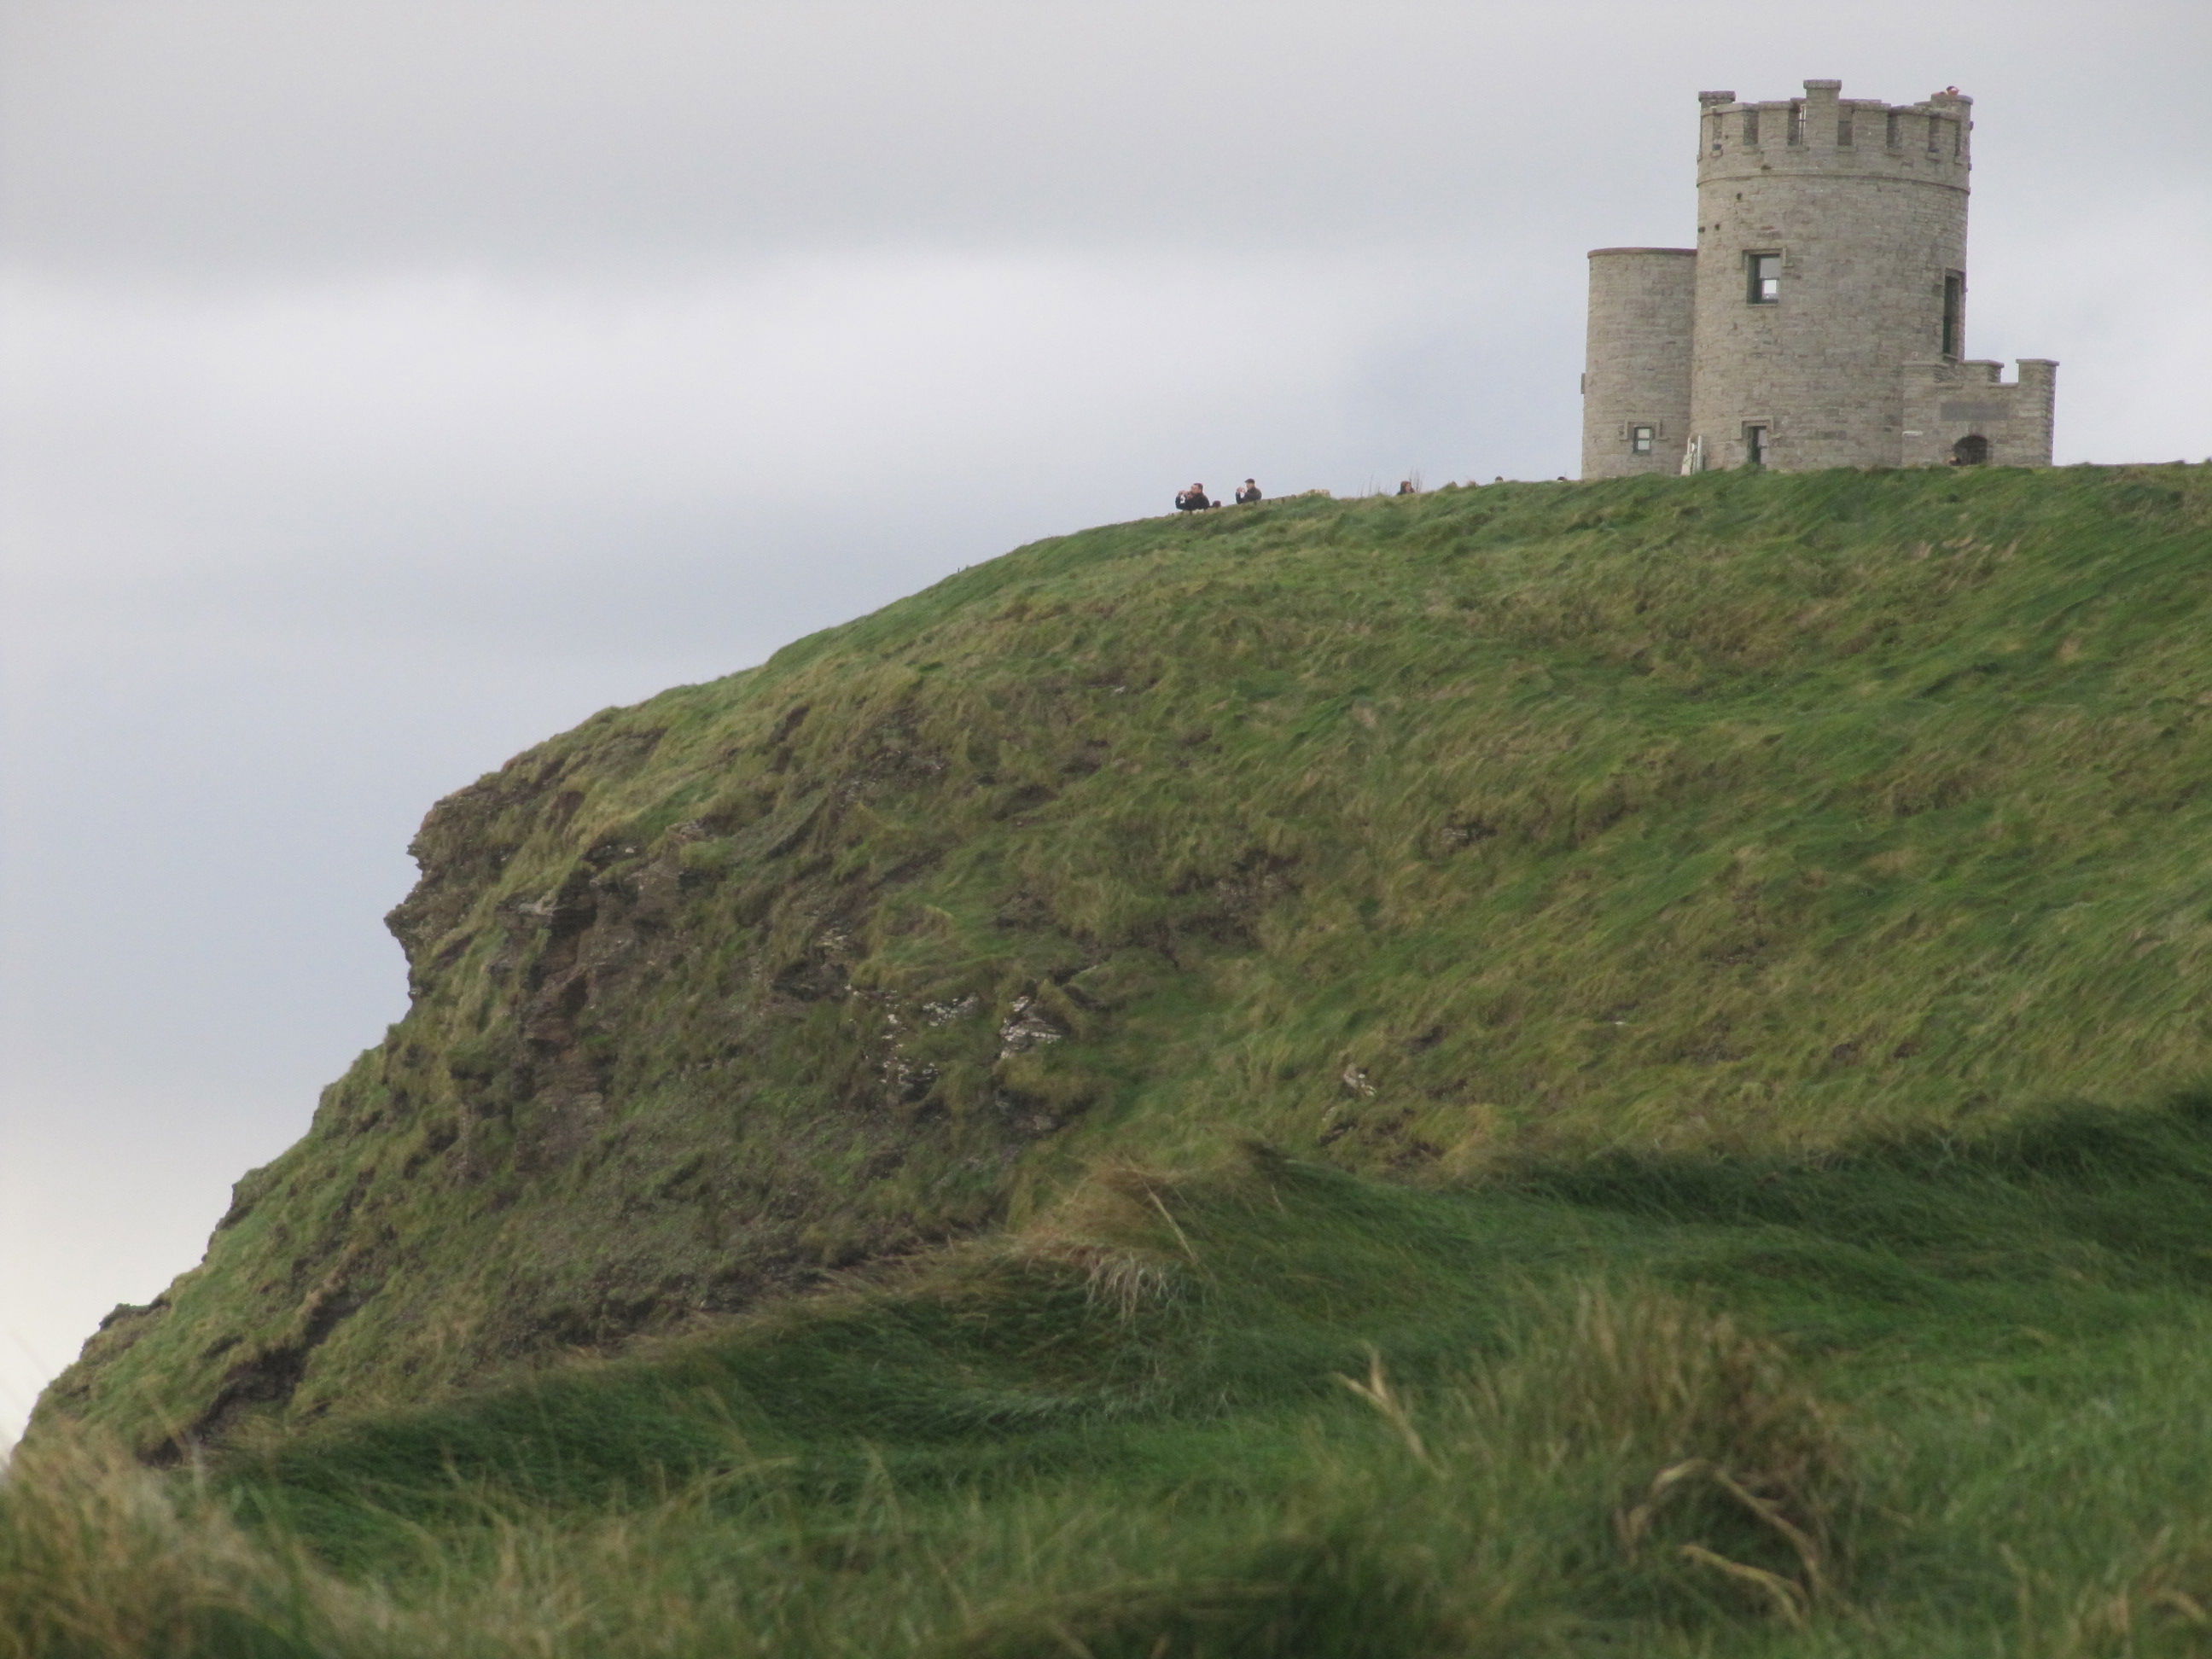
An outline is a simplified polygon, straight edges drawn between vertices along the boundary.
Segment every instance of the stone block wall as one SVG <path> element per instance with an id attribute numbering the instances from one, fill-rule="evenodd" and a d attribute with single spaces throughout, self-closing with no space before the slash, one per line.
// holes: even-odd
<path id="1" fill-rule="evenodd" d="M 2044 467 L 2051 465 L 2056 362 L 2050 360 L 2021 360 L 2015 383 L 2002 382 L 2001 364 L 1993 361 L 1934 360 L 1905 364 L 1902 379 L 1902 464 L 1911 466 L 1968 463 L 1978 452 L 1981 464 Z M 1979 439 L 1983 447 L 1977 452 L 1972 441 Z"/>
<path id="2" fill-rule="evenodd" d="M 1690 248 L 1607 248 L 1591 252 L 1587 356 L 1583 385 L 1583 477 L 1591 478 L 1678 471 L 1686 442 L 1691 410 L 1691 365 L 1697 254 Z M 1638 453 L 1636 446 L 1638 428 L 1650 428 L 1650 449 Z"/>
<path id="3" fill-rule="evenodd" d="M 1967 100 L 1900 107 L 1841 101 L 1835 82 L 1808 82 L 1805 99 L 1760 104 L 1706 101 L 1698 180 L 1699 274 L 1694 333 L 1692 424 L 1711 466 L 1744 465 L 1746 428 L 1765 428 L 1768 465 L 1784 470 L 1899 464 L 1903 422 L 1897 387 L 1900 365 L 1942 351 L 1947 276 L 1963 285 L 1966 258 Z M 1760 253 L 1781 257 L 1779 296 L 1771 304 L 1749 301 L 1748 260 Z"/>

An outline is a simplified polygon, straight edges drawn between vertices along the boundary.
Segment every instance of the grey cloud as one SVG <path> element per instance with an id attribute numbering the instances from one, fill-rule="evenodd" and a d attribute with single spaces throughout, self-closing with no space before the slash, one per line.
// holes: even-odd
<path id="1" fill-rule="evenodd" d="M 1458 243 L 1487 226 L 1613 221 L 1639 199 L 1675 197 L 1688 93 L 1716 82 L 1785 91 L 1807 74 L 1837 73 L 1886 97 L 1916 97 L 1954 79 L 2016 116 L 1992 141 L 2087 186 L 2078 121 L 2096 125 L 2091 87 L 2154 130 L 2206 136 L 2193 76 L 2212 34 L 2196 0 L 2079 7 L 2051 3 L 1651 5 L 1596 0 L 1548 5 L 1024 0 L 1019 3 L 108 3 L 19 0 L 7 32 L 7 213 L 21 246 L 82 262 L 339 264 L 416 260 L 662 259 L 804 244 L 848 246 L 915 241 L 1331 247 L 1352 239 Z M 2193 177 L 2195 152 L 2137 131 L 2129 164 L 2142 176 Z"/>

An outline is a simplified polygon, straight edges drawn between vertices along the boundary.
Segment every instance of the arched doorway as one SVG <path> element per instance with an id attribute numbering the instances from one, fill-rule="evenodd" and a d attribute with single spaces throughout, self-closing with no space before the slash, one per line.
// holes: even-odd
<path id="1" fill-rule="evenodd" d="M 1990 445 L 1987 438 L 1980 434 L 1969 434 L 1959 440 L 1952 449 L 1952 464 L 1957 465 L 1979 465 L 1987 464 L 1990 458 Z"/>

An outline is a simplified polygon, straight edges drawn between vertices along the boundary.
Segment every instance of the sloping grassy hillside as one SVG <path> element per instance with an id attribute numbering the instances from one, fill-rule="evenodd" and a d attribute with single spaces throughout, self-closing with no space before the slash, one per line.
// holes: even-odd
<path id="1" fill-rule="evenodd" d="M 2155 1110 L 2043 1113 L 1969 1146 L 1918 1134 L 1820 1159 L 1619 1155 L 1428 1189 L 1257 1152 L 1181 1181 L 1109 1170 L 1025 1229 L 936 1257 L 896 1286 L 801 1300 L 628 1359 L 561 1370 L 447 1403 L 324 1425 L 191 1474 L 106 1466 L 52 1433 L 0 1489 L 0 1656 L 21 1659 L 1442 1659 L 1544 1655 L 1921 1659 L 2180 1659 L 2212 1644 L 2212 1107 L 2194 1100 Z"/>
<path id="2" fill-rule="evenodd" d="M 1243 1136 L 1352 1170 L 1434 1182 L 1593 1153 L 1816 1152 L 1910 1126 L 1974 1132 L 2058 1097 L 2146 1101 L 2205 1074 L 2212 1042 L 2203 988 L 2212 935 L 2212 474 L 2175 468 L 1692 477 L 1456 490 L 1411 500 L 1304 501 L 1094 531 L 1024 549 L 725 680 L 594 717 L 441 805 L 416 843 L 423 880 L 392 919 L 413 963 L 414 1011 L 329 1092 L 305 1141 L 243 1183 L 205 1262 L 150 1309 L 121 1310 L 47 1398 L 41 1424 L 82 1418 L 158 1458 L 272 1425 L 435 1393 L 502 1366 L 710 1318 L 1030 1214 L 1100 1154 L 1202 1163 Z"/>

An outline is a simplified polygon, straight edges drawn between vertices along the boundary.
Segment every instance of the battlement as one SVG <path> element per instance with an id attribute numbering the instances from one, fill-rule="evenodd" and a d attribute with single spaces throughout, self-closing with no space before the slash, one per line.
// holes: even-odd
<path id="1" fill-rule="evenodd" d="M 1910 361 L 1902 365 L 1903 402 L 1902 461 L 1909 466 L 1965 463 L 2048 466 L 2051 451 L 2057 362 L 2045 359 L 2019 359 L 2017 380 L 2005 383 L 1999 361 L 1936 359 Z"/>
<path id="2" fill-rule="evenodd" d="M 1964 189 L 1971 166 L 1972 98 L 1948 89 L 1910 106 L 1842 97 L 1838 80 L 1808 80 L 1801 98 L 1753 101 L 1739 100 L 1733 91 L 1700 92 L 1699 182 L 1778 171 L 1909 178 Z"/>

